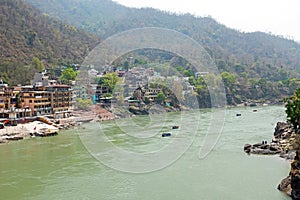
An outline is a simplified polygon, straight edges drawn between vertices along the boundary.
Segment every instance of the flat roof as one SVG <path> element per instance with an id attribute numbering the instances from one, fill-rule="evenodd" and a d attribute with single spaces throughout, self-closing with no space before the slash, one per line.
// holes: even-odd
<path id="1" fill-rule="evenodd" d="M 52 85 L 48 86 L 45 87 L 49 88 L 66 88 L 66 87 L 70 88 L 72 86 L 66 85 Z"/>

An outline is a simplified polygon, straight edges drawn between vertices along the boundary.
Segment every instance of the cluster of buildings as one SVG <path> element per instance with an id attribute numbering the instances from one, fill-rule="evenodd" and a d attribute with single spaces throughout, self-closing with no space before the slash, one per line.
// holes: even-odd
<path id="1" fill-rule="evenodd" d="M 95 103 L 105 104 L 109 104 L 113 101 L 115 101 L 121 96 L 125 103 L 134 104 L 144 102 L 150 103 L 155 102 L 159 93 L 164 92 L 166 93 L 166 90 L 162 91 L 162 87 L 157 87 L 160 85 L 165 85 L 165 87 L 170 89 L 169 93 L 165 94 L 167 98 L 165 102 L 170 104 L 170 99 L 168 99 L 168 96 L 174 96 L 174 94 L 178 97 L 182 97 L 188 93 L 194 93 L 194 87 L 190 85 L 187 77 L 167 76 L 169 77 L 162 76 L 152 68 L 135 67 L 129 70 L 124 73 L 122 69 L 114 71 L 120 76 L 118 77 L 122 77 L 123 81 L 120 85 L 122 90 L 117 89 L 113 91 L 109 88 L 102 85 L 94 85 L 94 98 Z M 108 94 L 112 94 L 112 96 L 108 98 Z M 95 76 L 96 75 L 95 70 L 93 70 Z M 179 83 L 176 85 L 173 83 Z"/>
<path id="2" fill-rule="evenodd" d="M 55 80 L 49 80 L 45 72 L 41 73 L 37 73 L 34 78 L 31 82 L 31 85 L 25 86 L 16 86 L 10 87 L 6 84 L 0 83 L 0 118 L 5 119 L 18 119 L 27 117 L 40 116 L 46 116 L 56 118 L 64 118 L 69 116 L 72 109 L 74 103 L 73 98 L 72 88 L 68 85 L 63 85 L 57 84 Z"/>
<path id="3" fill-rule="evenodd" d="M 175 91 L 175 95 L 178 96 L 178 91 L 180 92 L 179 96 L 183 96 L 187 93 L 193 92 L 193 87 L 188 83 L 188 79 L 183 77 L 163 77 L 152 68 L 135 68 L 125 71 L 121 69 L 110 69 L 117 73 L 119 77 L 122 77 L 123 81 L 121 85 L 122 90 L 117 92 L 110 88 L 97 84 L 91 84 L 91 91 L 84 86 L 80 85 L 63 85 L 59 84 L 54 80 L 50 80 L 46 72 L 36 73 L 30 85 L 22 86 L 15 86 L 11 87 L 0 81 L 0 119 L 20 119 L 28 117 L 41 116 L 45 116 L 56 119 L 68 117 L 74 108 L 76 98 L 87 99 L 92 99 L 94 104 L 109 104 L 117 99 L 116 96 L 122 96 L 123 100 L 128 103 L 135 103 L 145 101 L 154 102 L 161 91 L 162 93 L 161 87 L 156 88 L 151 86 L 151 83 L 158 83 L 158 80 L 172 84 L 165 86 Z M 96 77 L 103 76 L 96 70 L 90 70 L 88 74 Z M 172 85 L 175 81 L 180 82 L 180 90 L 178 90 L 177 86 Z"/>

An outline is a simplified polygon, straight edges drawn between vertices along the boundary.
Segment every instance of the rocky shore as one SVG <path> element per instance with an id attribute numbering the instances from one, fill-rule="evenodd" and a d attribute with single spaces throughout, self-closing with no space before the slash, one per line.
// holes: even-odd
<path id="1" fill-rule="evenodd" d="M 296 140 L 296 135 L 290 125 L 284 122 L 278 122 L 275 128 L 274 134 L 274 138 L 270 142 L 266 141 L 264 141 L 254 144 L 245 144 L 244 147 L 244 151 L 249 154 L 271 155 L 279 154 L 281 158 L 292 159 L 295 157 L 296 150 L 295 152 L 294 148 L 294 144 Z"/>
<path id="2" fill-rule="evenodd" d="M 294 132 L 290 124 L 283 122 L 278 122 L 275 128 L 274 134 L 274 138 L 270 142 L 264 141 L 252 145 L 250 144 L 244 144 L 244 151 L 249 154 L 274 155 L 278 154 L 281 157 L 287 159 L 291 161 L 291 169 L 290 173 L 288 177 L 282 180 L 282 182 L 278 185 L 278 189 L 290 196 L 294 200 L 300 200 L 300 152 L 299 135 Z"/>

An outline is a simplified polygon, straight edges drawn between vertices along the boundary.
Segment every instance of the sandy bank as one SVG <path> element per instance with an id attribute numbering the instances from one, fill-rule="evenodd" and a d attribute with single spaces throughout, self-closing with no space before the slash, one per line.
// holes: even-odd
<path id="1" fill-rule="evenodd" d="M 19 124 L 16 126 L 5 126 L 4 129 L 0 129 L 0 143 L 4 143 L 10 140 L 17 140 L 22 139 L 25 137 L 30 137 L 30 133 L 46 131 L 57 132 L 60 130 L 54 126 L 38 121 L 33 121 L 35 122 L 32 122 L 24 124 Z"/>

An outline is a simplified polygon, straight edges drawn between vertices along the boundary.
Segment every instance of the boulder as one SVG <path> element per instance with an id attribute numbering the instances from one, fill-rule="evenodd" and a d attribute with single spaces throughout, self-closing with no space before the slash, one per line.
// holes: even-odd
<path id="1" fill-rule="evenodd" d="M 290 171 L 291 177 L 291 187 L 292 189 L 291 196 L 293 200 L 300 200 L 300 165 L 299 152 L 297 152 L 294 160 L 291 165 L 291 173 Z"/>
<path id="2" fill-rule="evenodd" d="M 270 145 L 269 148 L 271 151 L 280 151 L 280 148 L 278 146 L 274 145 Z"/>
<path id="3" fill-rule="evenodd" d="M 264 144 L 260 143 L 255 143 L 257 144 L 253 144 L 253 147 L 257 148 L 262 146 Z"/>
<path id="4" fill-rule="evenodd" d="M 251 149 L 252 145 L 250 144 L 245 144 L 244 147 L 244 151 L 247 150 Z"/>
<path id="5" fill-rule="evenodd" d="M 290 130 L 291 128 L 289 124 L 285 122 L 278 122 L 275 128 L 274 135 L 275 138 L 278 139 L 276 138 L 281 138 L 283 133 L 289 132 L 292 130 Z"/>
<path id="6" fill-rule="evenodd" d="M 270 145 L 264 144 L 259 147 L 262 149 L 269 149 Z"/>
<path id="7" fill-rule="evenodd" d="M 291 196 L 292 191 L 291 184 L 291 178 L 290 174 L 287 178 L 283 179 L 279 185 L 278 185 L 277 189 L 285 193 L 289 196 Z"/>

